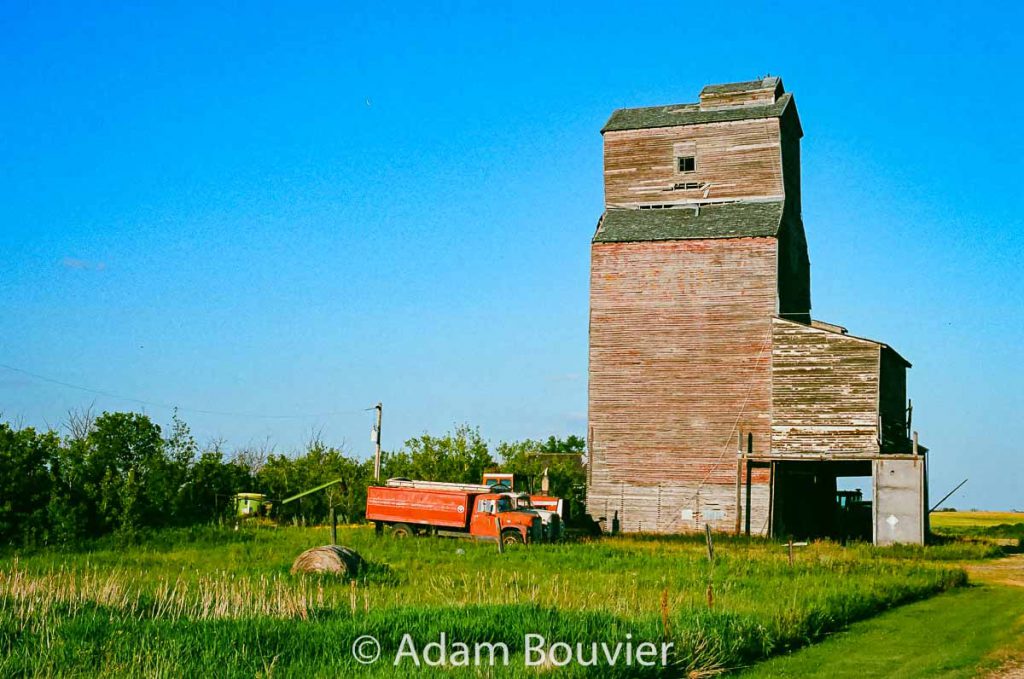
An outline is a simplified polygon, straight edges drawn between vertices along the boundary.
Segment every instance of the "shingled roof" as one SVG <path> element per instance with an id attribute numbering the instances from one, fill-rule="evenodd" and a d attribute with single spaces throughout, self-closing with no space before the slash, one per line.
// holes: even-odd
<path id="1" fill-rule="evenodd" d="M 784 93 L 773 104 L 740 106 L 707 110 L 695 103 L 641 108 L 621 109 L 615 110 L 600 132 L 689 125 L 766 118 L 780 118 L 792 101 L 792 94 Z"/>
<path id="2" fill-rule="evenodd" d="M 718 94 L 742 92 L 756 90 L 775 90 L 781 86 L 781 79 L 776 76 L 766 76 L 758 80 L 706 85 L 700 94 L 705 95 L 711 93 Z"/>
<path id="3" fill-rule="evenodd" d="M 599 223 L 592 242 L 603 243 L 676 240 L 751 237 L 774 237 L 778 234 L 785 204 L 781 201 L 752 201 L 703 205 L 698 208 L 692 206 L 657 209 L 607 209 Z"/>

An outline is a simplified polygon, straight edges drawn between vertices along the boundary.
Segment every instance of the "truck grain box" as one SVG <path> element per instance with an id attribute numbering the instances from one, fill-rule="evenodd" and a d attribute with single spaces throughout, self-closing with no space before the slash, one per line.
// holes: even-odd
<path id="1" fill-rule="evenodd" d="M 410 484 L 405 486 L 372 486 L 368 488 L 366 518 L 376 524 L 378 531 L 389 525 L 395 538 L 426 534 L 496 540 L 500 536 L 503 543 L 510 544 L 542 540 L 543 530 L 541 518 L 532 512 L 518 511 L 510 498 L 504 495 L 476 490 L 471 487 L 447 487 L 439 483 L 436 487 L 414 487 Z"/>

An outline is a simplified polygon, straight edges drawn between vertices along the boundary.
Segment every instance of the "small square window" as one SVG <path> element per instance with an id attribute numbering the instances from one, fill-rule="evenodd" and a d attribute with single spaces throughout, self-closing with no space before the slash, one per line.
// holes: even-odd
<path id="1" fill-rule="evenodd" d="M 696 168 L 695 157 L 691 156 L 677 157 L 677 168 L 679 172 L 694 172 Z"/>

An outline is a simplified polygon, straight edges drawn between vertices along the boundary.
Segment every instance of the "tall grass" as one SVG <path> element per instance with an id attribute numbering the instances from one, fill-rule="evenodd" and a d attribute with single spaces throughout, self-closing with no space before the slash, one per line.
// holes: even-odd
<path id="1" fill-rule="evenodd" d="M 288 574 L 289 563 L 302 549 L 328 541 L 319 529 L 208 530 L 168 531 L 131 550 L 101 543 L 79 552 L 38 551 L 0 560 L 0 675 L 138 674 L 175 676 L 201 674 L 213 667 L 222 676 L 282 675 L 348 676 L 359 673 L 389 677 L 387 666 L 368 668 L 355 664 L 348 651 L 353 638 L 374 633 L 391 655 L 405 632 L 424 643 L 443 633 L 465 643 L 504 641 L 519 649 L 527 632 L 570 643 L 668 638 L 676 644 L 672 673 L 714 674 L 805 643 L 883 609 L 965 583 L 964 573 L 937 562 L 950 547 L 897 550 L 814 544 L 800 550 L 792 567 L 783 546 L 769 542 L 719 538 L 715 563 L 709 563 L 701 541 L 678 537 L 622 537 L 577 544 L 538 545 L 497 554 L 493 546 L 457 541 L 422 539 L 402 541 L 375 538 L 371 529 L 351 527 L 340 530 L 339 541 L 358 551 L 373 565 L 354 582 Z M 565 675 L 616 676 L 608 667 L 560 670 Z M 500 675 L 517 676 L 525 670 L 515 662 Z M 622 676 L 639 676 L 635 666 Z"/>

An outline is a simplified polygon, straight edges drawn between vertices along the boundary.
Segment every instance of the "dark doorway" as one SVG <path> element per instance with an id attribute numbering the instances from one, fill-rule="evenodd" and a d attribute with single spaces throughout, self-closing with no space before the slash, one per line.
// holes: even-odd
<path id="1" fill-rule="evenodd" d="M 852 489 L 837 480 L 846 477 L 868 477 L 871 473 L 871 461 L 776 461 L 774 465 L 774 482 L 772 516 L 772 534 L 777 537 L 801 540 L 827 538 L 843 541 L 850 539 L 871 541 L 871 527 L 871 507 L 869 487 L 866 494 L 863 488 Z"/>

